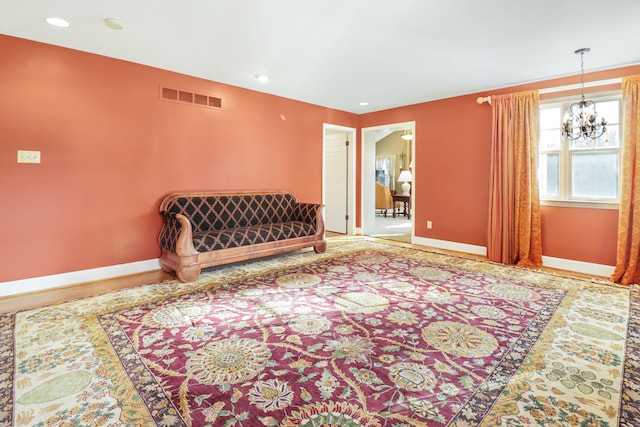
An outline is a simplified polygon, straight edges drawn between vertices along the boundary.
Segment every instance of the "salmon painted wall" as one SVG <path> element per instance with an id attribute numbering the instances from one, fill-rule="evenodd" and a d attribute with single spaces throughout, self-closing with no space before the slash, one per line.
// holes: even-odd
<path id="1" fill-rule="evenodd" d="M 416 120 L 415 147 L 416 178 L 414 183 L 415 205 L 415 236 L 480 246 L 486 246 L 491 138 L 491 109 L 488 104 L 478 105 L 475 101 L 477 97 L 526 90 L 549 88 L 579 83 L 579 76 L 563 78 L 429 102 L 363 115 L 360 123 L 363 128 Z M 614 266 L 617 231 L 617 210 L 544 206 L 542 210 L 543 254 L 547 256 Z M 636 74 L 640 74 L 640 66 L 636 66 L 585 74 L 585 81 L 596 81 Z M 433 220 L 433 230 L 426 229 L 426 220 Z M 564 96 L 571 93 L 545 95 L 540 98 Z M 594 87 L 591 91 L 603 89 Z"/>
<path id="2" fill-rule="evenodd" d="M 177 190 L 263 190 L 282 189 L 294 192 L 300 201 L 320 202 L 321 196 L 323 122 L 357 128 L 359 116 L 352 114 L 114 59 L 0 35 L 0 94 L 0 194 L 2 208 L 0 212 L 0 282 L 75 271 L 157 258 L 160 252 L 156 241 L 161 224 L 157 208 L 164 194 Z M 217 110 L 161 100 L 159 89 L 163 86 L 221 97 L 224 109 Z M 41 164 L 16 164 L 16 150 L 41 150 Z"/>

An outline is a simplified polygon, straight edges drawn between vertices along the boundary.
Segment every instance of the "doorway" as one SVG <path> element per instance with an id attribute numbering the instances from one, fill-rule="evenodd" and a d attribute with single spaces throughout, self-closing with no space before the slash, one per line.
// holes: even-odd
<path id="1" fill-rule="evenodd" d="M 323 195 L 325 230 L 342 234 L 354 234 L 355 216 L 355 168 L 356 164 L 355 153 L 355 143 L 356 129 L 352 128 L 328 124 L 323 124 Z"/>
<path id="2" fill-rule="evenodd" d="M 414 209 L 415 191 L 414 186 L 416 169 L 413 160 L 415 156 L 415 121 L 371 127 L 362 129 L 362 234 L 372 236 L 412 243 L 414 238 L 414 226 L 415 222 Z M 389 215 L 392 211 L 388 209 L 386 219 L 382 211 L 376 208 L 376 182 L 382 182 L 397 196 L 402 196 L 404 192 L 403 188 L 404 182 L 399 180 L 401 171 L 411 172 L 409 184 L 409 195 L 405 197 L 395 197 L 393 205 L 393 215 Z M 378 149 L 379 143 L 388 140 L 398 140 L 405 141 L 404 149 L 394 155 L 389 153 L 387 149 L 383 151 Z"/>

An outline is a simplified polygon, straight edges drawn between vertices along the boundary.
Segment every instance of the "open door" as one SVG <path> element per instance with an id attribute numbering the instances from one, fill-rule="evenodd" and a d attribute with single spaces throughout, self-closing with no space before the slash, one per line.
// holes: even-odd
<path id="1" fill-rule="evenodd" d="M 355 191 L 355 129 L 327 124 L 323 125 L 323 193 L 325 230 L 343 234 L 353 234 L 354 225 L 355 199 L 354 195 Z"/>

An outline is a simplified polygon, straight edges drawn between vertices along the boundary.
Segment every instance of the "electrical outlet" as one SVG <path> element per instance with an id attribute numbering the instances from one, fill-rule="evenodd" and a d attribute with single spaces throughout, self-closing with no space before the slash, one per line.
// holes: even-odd
<path id="1" fill-rule="evenodd" d="M 40 164 L 40 155 L 41 155 L 40 151 L 17 150 L 17 163 L 23 163 Z"/>
<path id="2" fill-rule="evenodd" d="M 428 220 L 426 225 L 427 227 L 427 229 L 431 229 L 433 228 L 433 224 L 432 221 Z"/>

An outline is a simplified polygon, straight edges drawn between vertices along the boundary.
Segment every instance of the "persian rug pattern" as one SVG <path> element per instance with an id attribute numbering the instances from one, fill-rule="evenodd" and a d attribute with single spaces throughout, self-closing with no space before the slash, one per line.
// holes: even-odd
<path id="1" fill-rule="evenodd" d="M 638 412 L 638 301 L 636 289 L 557 276 L 430 252 L 371 243 L 335 246 L 322 256 L 306 252 L 212 270 L 190 285 L 172 281 L 0 317 L 0 361 L 11 369 L 0 375 L 0 425 L 31 426 L 117 425 L 164 426 L 420 426 L 631 425 Z"/>

